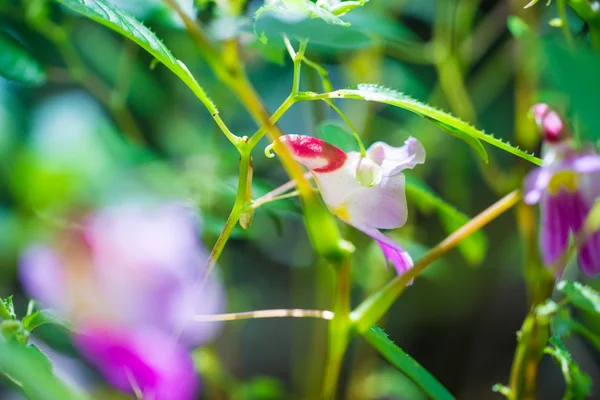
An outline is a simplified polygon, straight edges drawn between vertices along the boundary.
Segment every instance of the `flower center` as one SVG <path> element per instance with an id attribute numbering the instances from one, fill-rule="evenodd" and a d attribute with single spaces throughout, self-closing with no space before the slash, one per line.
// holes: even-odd
<path id="1" fill-rule="evenodd" d="M 381 181 L 382 175 L 381 167 L 368 157 L 360 159 L 357 165 L 355 173 L 355 178 L 362 186 L 367 187 L 371 187 L 377 184 Z"/>
<path id="2" fill-rule="evenodd" d="M 548 185 L 548 191 L 552 194 L 558 194 L 563 187 L 569 192 L 576 192 L 578 185 L 578 176 L 576 172 L 570 171 L 561 171 L 553 175 Z"/>

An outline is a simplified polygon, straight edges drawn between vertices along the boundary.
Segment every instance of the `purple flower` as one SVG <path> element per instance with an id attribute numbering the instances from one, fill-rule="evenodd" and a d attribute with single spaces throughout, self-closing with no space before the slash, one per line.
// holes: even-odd
<path id="1" fill-rule="evenodd" d="M 410 256 L 401 246 L 378 230 L 403 227 L 407 219 L 407 208 L 405 192 L 405 177 L 401 170 L 411 169 L 425 161 L 425 150 L 419 141 L 412 137 L 408 139 L 402 147 L 393 147 L 383 142 L 376 142 L 366 151 L 366 157 L 362 157 L 358 152 L 346 152 L 320 139 L 302 135 L 286 135 L 278 139 L 288 147 L 292 156 L 311 171 L 319 187 L 323 199 L 329 208 L 336 216 L 375 239 L 381 247 L 386 258 L 391 261 L 400 275 L 412 267 L 413 262 Z"/>
<path id="2" fill-rule="evenodd" d="M 570 232 L 577 235 L 600 192 L 600 156 L 592 149 L 576 149 L 570 140 L 555 141 L 546 139 L 546 148 L 542 166 L 530 172 L 524 180 L 524 201 L 529 205 L 540 203 L 541 213 L 541 231 L 539 239 L 544 263 L 551 267 L 567 249 Z M 600 232 L 595 232 L 584 244 L 580 250 L 578 256 L 580 267 L 587 276 L 594 276 L 600 273 Z M 547 115 L 554 111 L 545 111 Z"/>
<path id="3" fill-rule="evenodd" d="M 197 383 L 186 347 L 204 343 L 217 333 L 220 323 L 193 323 L 193 314 L 212 314 L 222 312 L 224 307 L 223 291 L 217 279 L 211 276 L 201 286 L 199 282 L 206 254 L 199 244 L 193 212 L 179 204 L 141 205 L 131 204 L 102 210 L 84 220 L 82 230 L 64 231 L 52 245 L 36 245 L 26 251 L 21 260 L 20 274 L 23 285 L 28 293 L 48 307 L 54 308 L 72 320 L 77 332 L 75 341 L 83 356 L 94 363 L 110 383 L 123 390 L 133 392 L 131 373 L 139 389 L 156 400 L 173 398 L 164 393 L 181 384 L 181 400 L 192 398 Z"/>

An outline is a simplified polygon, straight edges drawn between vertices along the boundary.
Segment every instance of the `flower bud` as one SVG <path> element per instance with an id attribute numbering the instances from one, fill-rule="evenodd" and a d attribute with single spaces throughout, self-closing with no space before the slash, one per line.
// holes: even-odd
<path id="1" fill-rule="evenodd" d="M 564 140 L 569 136 L 568 132 L 568 128 L 561 118 L 559 114 L 546 103 L 537 103 L 532 108 L 532 113 L 537 126 L 543 136 L 543 140 L 550 143 L 555 143 Z"/>

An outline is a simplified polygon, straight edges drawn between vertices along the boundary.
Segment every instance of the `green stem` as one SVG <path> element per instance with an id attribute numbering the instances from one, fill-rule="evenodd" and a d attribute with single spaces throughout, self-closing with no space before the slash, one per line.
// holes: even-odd
<path id="1" fill-rule="evenodd" d="M 221 233 L 217 239 L 206 263 L 201 280 L 203 281 L 210 273 L 214 267 L 235 226 L 246 208 L 246 197 L 249 185 L 251 185 L 249 171 L 251 167 L 251 161 L 250 148 L 245 146 L 240 149 L 240 162 L 238 186 L 236 197 L 234 205 Z"/>
<path id="2" fill-rule="evenodd" d="M 274 125 L 292 105 L 296 103 L 296 97 L 289 95 L 285 100 L 279 107 L 272 115 L 269 119 L 268 124 L 262 125 L 251 137 L 248 143 L 248 147 L 254 148 L 263 137 Z"/>
<path id="3" fill-rule="evenodd" d="M 407 272 L 397 277 L 373 295 L 361 303 L 351 314 L 351 320 L 354 321 L 356 330 L 361 334 L 365 332 L 385 314 L 411 281 L 423 270 L 429 265 L 455 247 L 463 240 L 486 225 L 517 204 L 521 198 L 521 192 L 517 190 L 510 193 L 492 205 L 454 232 L 432 249 Z"/>
<path id="4" fill-rule="evenodd" d="M 333 311 L 323 310 L 291 309 L 270 309 L 268 310 L 260 310 L 244 312 L 220 314 L 204 315 L 195 315 L 193 319 L 195 321 L 204 322 L 227 321 L 255 319 L 280 318 L 313 318 L 327 320 L 331 320 L 335 317 Z"/>
<path id="5" fill-rule="evenodd" d="M 519 333 L 519 338 L 517 348 L 511 369 L 509 386 L 510 388 L 510 394 L 509 399 L 514 400 L 536 400 L 538 368 L 539 363 L 543 354 L 549 335 L 549 328 L 548 321 L 537 317 L 534 307 L 528 314 Z"/>
<path id="6" fill-rule="evenodd" d="M 561 25 L 561 29 L 569 46 L 573 46 L 573 36 L 569 27 L 566 12 L 566 0 L 557 0 L 557 5 L 559 17 L 562 23 Z"/>
<path id="7" fill-rule="evenodd" d="M 344 357 L 349 341 L 349 335 L 351 326 L 350 315 L 350 261 L 348 257 L 341 259 L 339 270 L 337 272 L 337 287 L 333 310 L 334 316 L 330 323 L 329 332 L 329 341 L 328 356 L 323 384 L 323 394 L 322 398 L 326 400 L 336 398 L 337 385 Z"/>

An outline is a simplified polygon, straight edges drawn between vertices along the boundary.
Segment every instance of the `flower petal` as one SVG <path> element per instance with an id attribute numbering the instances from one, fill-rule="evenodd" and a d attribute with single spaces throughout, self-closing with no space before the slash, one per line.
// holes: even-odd
<path id="1" fill-rule="evenodd" d="M 593 277 L 597 276 L 600 272 L 600 231 L 592 235 L 586 242 L 580 250 L 578 257 L 580 266 L 583 272 L 589 277 Z"/>
<path id="2" fill-rule="evenodd" d="M 524 203 L 531 205 L 538 203 L 542 197 L 548 186 L 552 177 L 552 171 L 545 167 L 544 168 L 540 167 L 530 171 L 524 180 Z"/>
<path id="3" fill-rule="evenodd" d="M 600 173 L 600 156 L 597 154 L 586 154 L 578 157 L 572 161 L 572 167 L 576 172 L 581 174 Z"/>
<path id="4" fill-rule="evenodd" d="M 347 154 L 347 160 L 342 167 L 335 170 L 324 172 L 313 172 L 314 177 L 324 201 L 331 210 L 335 211 L 345 200 L 356 192 L 367 189 L 358 182 L 355 177 L 355 172 L 360 158 L 360 154 L 356 152 L 351 152 Z"/>
<path id="5" fill-rule="evenodd" d="M 346 161 L 347 157 L 346 153 L 340 149 L 318 138 L 302 135 L 292 134 L 281 136 L 278 140 L 278 142 L 285 144 L 288 148 L 296 161 L 304 165 L 313 172 L 329 172 L 334 171 L 342 167 Z M 277 150 L 277 146 L 273 149 Z"/>
<path id="6" fill-rule="evenodd" d="M 413 267 L 413 260 L 404 248 L 378 230 L 369 226 L 353 225 L 357 229 L 372 237 L 380 246 L 386 259 L 392 262 L 398 274 L 401 275 Z"/>
<path id="7" fill-rule="evenodd" d="M 572 195 L 565 191 L 562 191 L 555 195 L 543 195 L 541 202 L 541 220 L 540 247 L 542 251 L 542 258 L 545 264 L 550 267 L 556 262 L 566 249 L 569 235 L 569 230 L 573 223 L 575 217 L 573 206 Z"/>
<path id="8" fill-rule="evenodd" d="M 392 229 L 401 227 L 406 223 L 408 214 L 405 190 L 405 176 L 401 173 L 391 176 L 384 176 L 379 184 L 369 188 L 363 187 L 355 191 L 345 199 L 343 205 L 348 217 L 348 221 L 352 224 L 367 225 L 379 229 Z"/>
<path id="9" fill-rule="evenodd" d="M 426 157 L 425 150 L 421 143 L 413 137 L 409 137 L 405 142 L 404 146 L 398 147 L 394 147 L 382 142 L 376 142 L 367 150 L 367 156 L 377 163 L 382 166 L 383 175 L 393 175 L 405 169 L 412 169 L 418 164 L 424 163 Z"/>
<path id="10" fill-rule="evenodd" d="M 187 284 L 180 290 L 179 295 L 172 303 L 172 310 L 167 314 L 173 316 L 172 326 L 174 331 L 181 331 L 181 341 L 189 347 L 196 346 L 205 343 L 214 337 L 220 330 L 222 326 L 222 322 L 202 322 L 194 321 L 194 315 L 209 315 L 221 313 L 225 311 L 225 294 L 221 282 L 216 273 L 212 272 L 203 282 L 198 282 L 198 285 L 192 284 Z"/>
<path id="11" fill-rule="evenodd" d="M 107 326 L 89 326 L 82 329 L 81 333 L 75 337 L 75 342 L 84 357 L 94 364 L 111 385 L 123 391 L 134 394 L 135 390 L 139 389 L 145 397 L 155 400 L 171 400 L 175 397 L 180 400 L 190 400 L 195 398 L 198 382 L 191 359 L 186 350 L 178 345 L 176 341 L 168 334 L 164 334 L 153 330 L 133 331 L 125 330 Z"/>
<path id="12" fill-rule="evenodd" d="M 26 250 L 21 257 L 19 261 L 20 266 L 19 269 L 20 280 L 26 292 L 32 297 L 39 301 L 46 307 L 60 309 L 66 307 L 64 273 L 60 258 L 51 248 L 41 245 L 35 245 Z"/>

